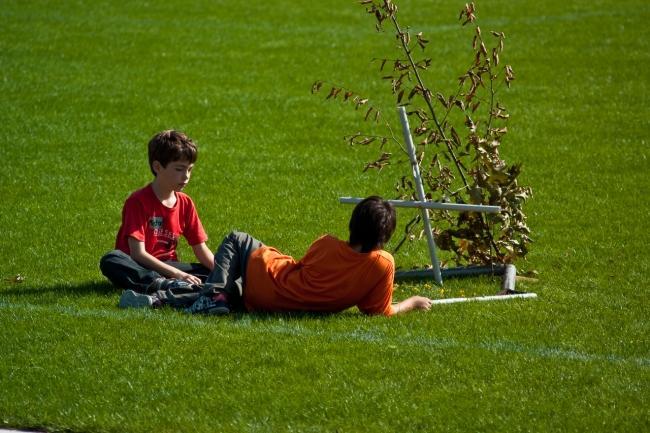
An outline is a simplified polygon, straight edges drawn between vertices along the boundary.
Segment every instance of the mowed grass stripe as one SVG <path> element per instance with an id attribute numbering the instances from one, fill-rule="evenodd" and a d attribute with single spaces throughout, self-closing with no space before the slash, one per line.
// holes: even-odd
<path id="1" fill-rule="evenodd" d="M 411 335 L 395 338 L 376 330 L 372 331 L 363 330 L 344 332 L 328 329 L 311 329 L 298 322 L 285 322 L 279 315 L 277 321 L 263 323 L 244 316 L 242 318 L 232 319 L 227 326 L 234 332 L 244 329 L 248 331 L 254 327 L 254 334 L 266 333 L 308 338 L 318 338 L 328 342 L 351 341 L 374 343 L 397 348 L 407 346 L 431 351 L 443 349 L 482 350 L 497 353 L 517 353 L 536 358 L 546 358 L 571 361 L 622 364 L 643 367 L 650 367 L 650 357 L 624 357 L 613 354 L 595 354 L 555 347 L 523 345 L 516 342 L 503 339 L 488 340 L 478 344 L 468 343 L 449 338 L 438 338 L 422 335 Z M 130 310 L 120 311 L 100 309 L 88 309 L 65 306 L 43 306 L 24 303 L 12 303 L 0 301 L 0 309 L 13 311 L 15 315 L 25 312 L 38 314 L 49 313 L 86 318 L 110 319 L 120 321 L 129 321 L 135 318 L 144 320 L 168 323 L 172 321 L 179 325 L 200 328 L 214 327 L 217 319 L 213 318 L 160 313 L 147 310 Z M 433 314 L 436 308 L 444 308 L 448 306 L 438 306 L 428 314 Z"/>

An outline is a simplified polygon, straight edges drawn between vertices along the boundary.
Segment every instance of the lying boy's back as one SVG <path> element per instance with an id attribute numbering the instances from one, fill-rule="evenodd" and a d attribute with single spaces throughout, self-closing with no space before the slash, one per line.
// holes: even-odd
<path id="1" fill-rule="evenodd" d="M 357 252 L 346 242 L 329 235 L 325 235 L 315 241 L 300 261 L 296 262 L 292 257 L 283 255 L 273 247 L 262 247 L 253 252 L 250 257 L 246 274 L 246 285 L 244 293 L 245 308 L 250 311 L 315 311 L 338 312 L 355 305 L 365 314 L 390 314 L 393 288 L 394 266 L 393 256 L 380 248 L 369 252 Z"/>

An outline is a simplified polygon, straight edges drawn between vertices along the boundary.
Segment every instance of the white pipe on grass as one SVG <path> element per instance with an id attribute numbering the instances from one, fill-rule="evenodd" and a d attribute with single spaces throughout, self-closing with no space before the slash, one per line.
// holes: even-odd
<path id="1" fill-rule="evenodd" d="M 480 297 L 460 298 L 436 299 L 432 301 L 432 304 L 447 304 L 467 302 L 481 302 L 488 301 L 507 300 L 521 298 L 536 298 L 538 294 L 532 293 L 521 293 L 519 294 L 504 295 L 484 296 Z"/>

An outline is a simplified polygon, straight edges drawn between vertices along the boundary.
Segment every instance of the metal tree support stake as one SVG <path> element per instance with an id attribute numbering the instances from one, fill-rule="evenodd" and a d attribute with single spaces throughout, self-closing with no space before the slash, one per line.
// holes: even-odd
<path id="1" fill-rule="evenodd" d="M 398 111 L 402 127 L 404 138 L 406 143 L 412 170 L 413 177 L 415 182 L 417 198 L 421 202 L 426 202 L 426 198 L 416 155 L 415 148 L 410 131 L 408 119 L 406 111 L 404 107 L 399 107 Z M 439 262 L 437 259 L 436 247 L 432 232 L 432 229 L 429 217 L 429 212 L 427 208 L 421 208 L 422 217 L 425 228 L 430 256 L 433 268 L 434 279 L 438 285 L 442 285 L 442 279 Z"/>

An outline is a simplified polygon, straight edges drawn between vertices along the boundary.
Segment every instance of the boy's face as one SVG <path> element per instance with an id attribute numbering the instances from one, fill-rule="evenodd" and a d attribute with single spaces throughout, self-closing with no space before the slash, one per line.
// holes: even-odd
<path id="1" fill-rule="evenodd" d="M 194 164 L 191 164 L 187 159 L 169 162 L 165 168 L 158 161 L 154 161 L 152 165 L 155 173 L 156 173 L 156 182 L 161 186 L 169 190 L 180 191 L 188 184 Z"/>

